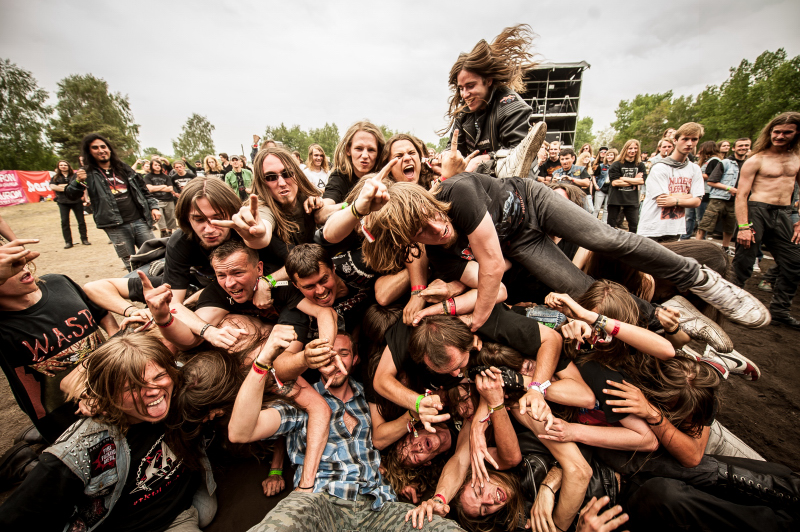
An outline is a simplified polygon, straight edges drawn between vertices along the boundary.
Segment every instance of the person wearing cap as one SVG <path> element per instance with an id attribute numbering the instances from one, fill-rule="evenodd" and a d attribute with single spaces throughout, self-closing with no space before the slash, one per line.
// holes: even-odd
<path id="1" fill-rule="evenodd" d="M 242 201 L 247 200 L 252 190 L 252 171 L 242 167 L 241 157 L 237 155 L 233 155 L 230 160 L 233 169 L 227 173 L 225 177 L 225 181 L 239 196 Z"/>

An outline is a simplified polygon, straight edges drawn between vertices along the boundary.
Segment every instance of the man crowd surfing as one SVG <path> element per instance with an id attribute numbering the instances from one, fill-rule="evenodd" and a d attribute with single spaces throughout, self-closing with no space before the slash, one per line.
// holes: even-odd
<path id="1" fill-rule="evenodd" d="M 63 160 L 53 185 L 66 217 L 65 243 L 72 247 L 68 213 L 86 202 L 129 273 L 79 285 L 64 274 L 36 272 L 37 239 L 19 238 L 3 223 L 0 251 L 0 361 L 19 405 L 33 422 L 0 461 L 3 487 L 19 484 L 0 509 L 2 530 L 199 530 L 213 521 L 217 506 L 214 462 L 230 454 L 272 457 L 262 488 L 267 497 L 292 489 L 252 530 L 579 530 L 790 530 L 798 527 L 800 477 L 786 466 L 768 462 L 718 421 L 720 388 L 731 375 L 755 382 L 762 371 L 735 347 L 721 326 L 727 319 L 746 327 L 800 327 L 788 311 L 800 280 L 800 234 L 796 189 L 800 179 L 800 112 L 785 112 L 768 122 L 756 140 L 707 141 L 702 124 L 689 122 L 667 130 L 649 160 L 635 138 L 618 150 L 546 143 L 546 124 L 531 122 L 531 108 L 520 96 L 523 72 L 534 66 L 529 26 L 517 25 L 459 55 L 449 74 L 449 145 L 438 155 L 407 133 L 385 139 L 379 128 L 365 119 L 350 126 L 330 159 L 316 143 L 303 156 L 254 135 L 252 159 L 224 154 L 193 163 L 156 157 L 129 167 L 120 160 L 111 141 L 96 133 L 84 137 L 79 171 Z M 769 310 L 742 287 L 757 265 L 764 244 L 777 264 L 758 288 L 773 292 Z M 721 225 L 724 247 L 705 239 Z M 31 444 L 47 444 L 38 455 Z"/>

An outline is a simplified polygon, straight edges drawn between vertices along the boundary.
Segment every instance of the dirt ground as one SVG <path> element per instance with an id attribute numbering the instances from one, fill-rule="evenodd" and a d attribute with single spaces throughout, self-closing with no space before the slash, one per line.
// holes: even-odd
<path id="1" fill-rule="evenodd" d="M 749 382 L 732 375 L 721 388 L 722 406 L 719 417 L 722 423 L 769 460 L 781 463 L 797 470 L 800 460 L 800 395 L 797 384 L 800 380 L 800 365 L 796 360 L 800 343 L 800 332 L 781 327 L 770 326 L 762 330 L 751 330 L 729 323 L 726 328 L 737 349 L 758 364 L 762 372 L 762 378 L 756 382 Z M 91 216 L 86 217 L 91 246 L 78 245 L 65 251 L 60 228 L 60 219 L 56 203 L 27 204 L 0 209 L 0 213 L 20 238 L 38 238 L 42 241 L 34 248 L 42 254 L 36 261 L 38 273 L 64 273 L 80 284 L 107 277 L 124 275 L 125 271 L 103 231 L 95 228 Z M 0 454 L 10 447 L 13 439 L 30 422 L 16 404 L 4 376 L 0 382 Z M 761 276 L 756 272 L 746 287 L 767 305 L 771 295 L 755 288 Z M 800 318 L 800 298 L 794 298 L 793 314 Z M 772 261 L 766 260 L 761 263 L 764 273 L 772 265 Z M 78 241 L 77 228 L 73 219 L 73 240 Z M 253 482 L 259 480 L 248 470 Z M 7 494 L 0 494 L 0 500 L 4 500 Z"/>

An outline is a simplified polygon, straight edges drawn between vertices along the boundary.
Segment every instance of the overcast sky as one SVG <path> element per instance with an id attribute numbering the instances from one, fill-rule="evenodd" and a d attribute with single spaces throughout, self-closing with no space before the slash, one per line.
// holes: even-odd
<path id="1" fill-rule="evenodd" d="M 640 93 L 672 91 L 676 94 L 698 94 L 707 84 L 720 84 L 743 58 L 754 60 L 761 52 L 784 47 L 791 58 L 800 54 L 800 4 L 797 0 L 669 1 L 503 1 L 491 12 L 487 2 L 387 1 L 244 1 L 204 0 L 182 1 L 0 0 L 0 56 L 32 72 L 41 86 L 51 93 L 53 105 L 58 81 L 68 75 L 90 73 L 107 81 L 112 91 L 128 95 L 139 129 L 142 148 L 151 146 L 172 154 L 172 142 L 191 113 L 205 115 L 216 127 L 213 137 L 217 151 L 238 152 L 242 143 L 246 149 L 253 133 L 263 134 L 266 125 L 298 124 L 304 129 L 335 121 L 341 133 L 353 122 L 365 118 L 396 130 L 410 131 L 426 141 L 437 141 L 435 131 L 443 126 L 448 95 L 447 74 L 460 52 L 468 52 L 481 37 L 490 41 L 506 26 L 527 22 L 538 35 L 534 47 L 544 60 L 555 62 L 587 61 L 592 67 L 584 74 L 580 115 L 593 117 L 596 131 L 609 125 L 619 102 Z"/>

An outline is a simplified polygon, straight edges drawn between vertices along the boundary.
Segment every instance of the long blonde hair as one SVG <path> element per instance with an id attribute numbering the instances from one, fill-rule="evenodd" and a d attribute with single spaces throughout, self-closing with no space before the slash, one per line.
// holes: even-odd
<path id="1" fill-rule="evenodd" d="M 641 145 L 638 139 L 629 139 L 623 146 L 614 162 L 618 162 L 625 163 L 628 148 L 634 143 L 637 147 L 637 153 L 633 163 L 637 165 L 641 162 Z"/>
<path id="2" fill-rule="evenodd" d="M 346 152 L 351 149 L 353 138 L 357 132 L 362 131 L 372 134 L 375 137 L 377 145 L 376 164 L 385 144 L 385 139 L 381 129 L 369 121 L 364 120 L 355 123 L 349 128 L 335 149 L 333 163 L 333 170 L 337 171 L 346 176 L 352 185 L 355 180 L 355 173 L 351 158 Z"/>
<path id="3" fill-rule="evenodd" d="M 299 226 L 288 217 L 292 214 L 287 209 L 273 199 L 271 192 L 266 183 L 264 176 L 263 163 L 268 156 L 272 155 L 278 158 L 284 166 L 284 170 L 293 174 L 298 190 L 296 201 L 301 204 L 310 196 L 321 196 L 321 192 L 309 182 L 292 153 L 281 147 L 268 147 L 260 150 L 256 156 L 253 166 L 254 171 L 253 190 L 259 199 L 259 203 L 269 208 L 273 213 L 275 220 L 277 236 L 286 243 L 297 243 Z"/>
<path id="4" fill-rule="evenodd" d="M 323 160 L 321 170 L 327 173 L 329 172 L 329 167 L 326 154 L 323 148 L 318 144 L 311 144 L 308 149 L 307 158 L 305 162 L 310 171 L 313 171 L 314 164 L 313 157 L 313 150 L 317 149 L 322 152 Z"/>

